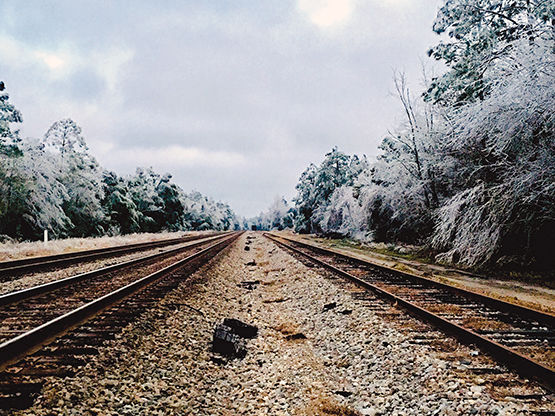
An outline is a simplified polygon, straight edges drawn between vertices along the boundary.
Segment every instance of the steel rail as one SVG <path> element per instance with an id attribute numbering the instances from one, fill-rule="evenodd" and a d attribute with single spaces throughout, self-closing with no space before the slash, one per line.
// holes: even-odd
<path id="1" fill-rule="evenodd" d="M 7 365 L 14 363 L 28 354 L 36 350 L 56 337 L 70 329 L 82 324 L 91 318 L 131 295 L 182 267 L 229 244 L 239 237 L 240 233 L 234 233 L 229 236 L 220 237 L 219 241 L 202 250 L 118 289 L 64 314 L 7 341 L 0 345 L 0 371 L 5 369 Z"/>
<path id="2" fill-rule="evenodd" d="M 157 258 L 164 257 L 170 254 L 196 247 L 210 241 L 225 237 L 228 233 L 223 233 L 212 237 L 198 238 L 189 243 L 185 242 L 184 245 L 157 253 L 108 266 L 50 282 L 24 289 L 0 295 L 0 307 L 8 305 L 61 288 L 80 281 L 109 273 L 146 262 Z"/>
<path id="3" fill-rule="evenodd" d="M 555 391 L 555 369 L 543 365 L 534 360 L 519 353 L 501 344 L 446 319 L 415 304 L 351 274 L 290 245 L 279 239 L 293 242 L 311 249 L 317 249 L 333 255 L 357 260 L 365 264 L 363 260 L 325 249 L 289 238 L 266 233 L 264 235 L 279 245 L 299 254 L 349 280 L 359 286 L 371 291 L 393 303 L 397 304 L 425 321 L 454 336 L 463 343 L 475 345 L 498 361 L 517 371 L 522 376 L 534 379 L 551 391 Z M 369 266 L 376 267 L 373 263 L 367 262 Z M 413 278 L 413 274 L 405 274 Z M 385 268 L 389 273 L 392 269 Z"/>
<path id="4" fill-rule="evenodd" d="M 153 241 L 108 247 L 57 254 L 45 256 L 37 256 L 7 261 L 0 262 L 0 276 L 12 273 L 17 273 L 19 274 L 36 270 L 41 268 L 62 265 L 82 261 L 92 260 L 101 257 L 107 257 L 111 255 L 117 255 L 129 252 L 181 243 L 206 237 L 201 235 L 195 235 L 169 239 Z"/>
<path id="5" fill-rule="evenodd" d="M 497 309 L 508 312 L 514 313 L 520 316 L 540 322 L 551 327 L 555 327 L 555 315 L 487 296 L 470 290 L 457 287 L 412 273 L 395 269 L 366 260 L 341 252 L 331 249 L 324 248 L 314 244 L 275 234 L 267 233 L 269 235 L 304 246 L 322 253 L 335 255 L 364 266 L 368 266 L 385 272 L 403 276 L 421 283 L 440 289 L 449 291 L 467 298 L 471 298 Z"/>

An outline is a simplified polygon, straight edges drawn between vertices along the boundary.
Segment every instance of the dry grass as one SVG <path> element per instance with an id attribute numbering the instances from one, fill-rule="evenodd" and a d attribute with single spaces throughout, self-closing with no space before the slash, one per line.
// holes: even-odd
<path id="1" fill-rule="evenodd" d="M 460 316 L 464 315 L 465 311 L 464 309 L 456 305 L 440 303 L 436 304 L 426 305 L 425 308 L 426 309 L 431 312 L 438 313 L 448 313 L 453 315 Z"/>
<path id="2" fill-rule="evenodd" d="M 271 328 L 283 334 L 284 335 L 291 335 L 299 332 L 299 329 L 297 325 L 291 322 L 284 322 L 280 324 Z"/>
<path id="3" fill-rule="evenodd" d="M 45 244 L 41 241 L 16 243 L 17 242 L 9 242 L 0 244 L 0 261 L 7 261 L 22 258 L 48 255 L 115 246 L 128 244 L 167 239 L 176 238 L 184 235 L 184 232 L 175 232 L 171 233 L 149 233 L 133 234 L 122 236 L 87 238 L 73 238 L 57 240 L 51 240 Z"/>
<path id="4" fill-rule="evenodd" d="M 478 317 L 470 317 L 464 318 L 462 322 L 462 326 L 477 330 L 509 330 L 513 327 L 503 322 L 494 320 L 490 320 L 482 317 L 476 316 Z"/>
<path id="5" fill-rule="evenodd" d="M 355 410 L 347 406 L 338 403 L 332 399 L 328 397 L 322 397 L 322 396 L 312 400 L 308 405 L 301 413 L 302 415 L 311 416 L 361 416 L 361 414 Z"/>
<path id="6" fill-rule="evenodd" d="M 545 365 L 551 368 L 555 368 L 555 352 L 547 346 L 544 347 L 540 346 L 534 346 L 532 347 L 526 347 L 516 348 L 516 350 Z"/>

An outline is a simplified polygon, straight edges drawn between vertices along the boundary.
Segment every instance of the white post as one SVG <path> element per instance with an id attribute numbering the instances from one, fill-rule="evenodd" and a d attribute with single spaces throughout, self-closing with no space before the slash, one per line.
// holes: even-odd
<path id="1" fill-rule="evenodd" d="M 46 228 L 44 231 L 44 243 L 46 244 L 48 241 L 48 231 Z"/>

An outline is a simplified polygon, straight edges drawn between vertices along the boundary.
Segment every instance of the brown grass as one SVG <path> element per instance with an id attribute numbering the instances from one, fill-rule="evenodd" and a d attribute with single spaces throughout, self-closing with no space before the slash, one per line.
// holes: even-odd
<path id="1" fill-rule="evenodd" d="M 338 403 L 332 399 L 328 397 L 319 397 L 311 401 L 301 414 L 308 416 L 361 416 L 361 414 L 355 410 L 347 406 Z"/>
<path id="2" fill-rule="evenodd" d="M 291 322 L 284 322 L 280 324 L 271 328 L 283 334 L 284 335 L 291 335 L 299 332 L 298 326 L 295 324 Z"/>
<path id="3" fill-rule="evenodd" d="M 485 318 L 477 316 L 478 317 L 470 317 L 464 318 L 462 322 L 462 326 L 477 330 L 484 330 L 488 329 L 493 330 L 510 330 L 511 326 L 503 322 L 493 320 L 489 320 Z"/>
<path id="4" fill-rule="evenodd" d="M 125 236 L 78 238 L 72 238 L 56 240 L 50 240 L 45 245 L 42 241 L 28 242 L 9 242 L 0 244 L 0 261 L 5 261 L 22 258 L 48 255 L 100 248 L 165 239 L 180 237 L 186 234 L 199 234 L 199 232 L 175 232 L 173 233 L 146 233 L 125 235 Z"/>
<path id="5" fill-rule="evenodd" d="M 425 309 L 426 309 L 431 312 L 438 313 L 447 313 L 459 316 L 463 315 L 465 312 L 465 310 L 458 306 L 449 304 L 440 303 L 438 304 L 426 305 Z"/>

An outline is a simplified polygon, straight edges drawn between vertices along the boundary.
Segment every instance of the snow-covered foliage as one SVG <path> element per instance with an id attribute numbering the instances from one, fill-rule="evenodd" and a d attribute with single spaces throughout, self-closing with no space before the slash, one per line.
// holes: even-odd
<path id="1" fill-rule="evenodd" d="M 5 87 L 4 82 L 0 81 L 0 235 L 8 235 L 17 232 L 19 225 L 18 220 L 24 213 L 24 206 L 27 195 L 27 192 L 24 186 L 25 180 L 19 173 L 17 169 L 17 160 L 21 155 L 21 151 L 18 146 L 20 141 L 19 136 L 19 131 L 13 127 L 14 123 L 22 123 L 22 118 L 21 113 L 9 101 L 9 95 L 4 91 Z"/>
<path id="2" fill-rule="evenodd" d="M 76 237 L 125 234 L 129 233 L 212 229 L 219 230 L 236 229 L 240 227 L 240 222 L 229 206 L 212 200 L 197 192 L 187 194 L 176 184 L 172 182 L 170 174 L 161 175 L 150 169 L 138 168 L 136 174 L 128 177 L 120 177 L 115 173 L 104 170 L 90 153 L 80 127 L 71 118 L 55 122 L 41 140 L 29 138 L 22 140 L 10 124 L 21 122 L 21 115 L 8 101 L 8 94 L 2 94 L 0 100 L 0 236 L 30 239 L 40 238 L 44 229 L 49 230 L 52 237 Z"/>
<path id="3" fill-rule="evenodd" d="M 444 6 L 440 9 L 433 26 L 435 33 L 446 33 L 450 39 L 441 42 L 430 50 L 428 54 L 443 62 L 450 68 L 445 74 L 432 82 L 427 94 L 427 98 L 446 104 L 456 105 L 477 99 L 481 100 L 487 96 L 498 80 L 497 75 L 488 70 L 500 60 L 512 54 L 512 43 L 523 40 L 532 44 L 539 39 L 553 38 L 554 30 L 555 2 L 547 0 L 446 0 Z"/>
<path id="4" fill-rule="evenodd" d="M 256 217 L 247 220 L 243 228 L 257 230 L 271 230 L 275 229 L 280 230 L 289 229 L 293 228 L 293 223 L 296 216 L 296 212 L 295 208 L 290 206 L 284 197 L 276 196 L 273 202 L 267 210 L 261 213 Z"/>
<path id="5" fill-rule="evenodd" d="M 16 109 L 14 105 L 9 102 L 9 96 L 5 91 L 5 85 L 3 81 L 0 81 L 0 156 L 13 156 L 18 151 L 17 144 L 19 140 L 19 132 L 17 129 L 13 130 L 13 123 L 22 123 L 22 116 L 19 110 Z"/>
<path id="6" fill-rule="evenodd" d="M 324 161 L 318 166 L 311 164 L 302 174 L 299 182 L 296 187 L 298 194 L 294 200 L 297 213 L 294 224 L 296 232 L 331 232 L 360 233 L 359 225 L 364 223 L 364 219 L 359 218 L 357 205 L 359 193 L 357 190 L 359 186 L 357 181 L 360 175 L 368 169 L 367 157 L 349 156 L 334 147 L 325 157 Z M 347 221 L 352 222 L 349 227 Z"/>
<path id="7" fill-rule="evenodd" d="M 26 201 L 26 213 L 22 219 L 28 222 L 27 226 L 38 234 L 44 229 L 49 229 L 54 236 L 65 235 L 67 230 L 71 228 L 72 224 L 63 207 L 70 198 L 67 187 L 60 180 L 60 172 L 56 155 L 45 150 L 44 145 L 35 139 L 24 139 L 21 145 L 23 156 L 18 161 L 18 171 L 27 178 L 26 183 L 28 194 Z"/>
<path id="8" fill-rule="evenodd" d="M 437 259 L 472 266 L 480 266 L 494 263 L 553 268 L 555 264 L 552 253 L 555 231 L 555 35 L 555 3 L 551 1 L 517 0 L 446 0 L 434 24 L 434 31 L 448 34 L 448 38 L 432 49 L 429 54 L 447 64 L 447 71 L 441 76 L 430 80 L 422 99 L 411 96 L 404 77 L 397 74 L 395 84 L 406 121 L 386 136 L 380 147 L 380 154 L 374 163 L 354 175 L 347 170 L 348 157 L 334 149 L 321 166 L 310 165 L 300 178 L 298 186 L 296 229 L 302 232 L 317 232 L 346 235 L 362 239 L 370 237 L 377 241 L 395 241 L 423 243 L 440 253 Z"/>
<path id="9" fill-rule="evenodd" d="M 239 219 L 228 204 L 217 202 L 212 199 L 205 196 L 196 190 L 187 194 L 181 194 L 181 201 L 184 207 L 185 211 L 184 225 L 185 229 L 198 230 L 205 230 L 209 229 L 222 230 L 235 230 L 241 228 L 241 224 Z"/>
<path id="10" fill-rule="evenodd" d="M 65 119 L 56 122 L 49 128 L 42 141 L 45 148 L 50 154 L 59 170 L 58 180 L 64 185 L 67 191 L 67 199 L 63 201 L 62 207 L 65 213 L 70 220 L 72 225 L 71 235 L 79 236 L 100 235 L 104 232 L 105 216 L 101 203 L 103 196 L 103 190 L 101 185 L 102 177 L 102 170 L 94 157 L 90 154 L 80 127 L 72 119 Z"/>
<path id="11" fill-rule="evenodd" d="M 107 234 L 111 235 L 135 233 L 141 230 L 141 213 L 132 197 L 128 181 L 120 177 L 115 172 L 104 171 L 102 180 L 104 197 L 101 202 L 104 208 L 107 219 Z"/>
<path id="12" fill-rule="evenodd" d="M 354 186 L 344 185 L 335 189 L 330 198 L 328 204 L 319 207 L 315 214 L 322 232 L 329 234 L 339 234 L 345 236 L 349 236 L 364 241 L 369 239 L 370 235 L 368 231 L 368 220 L 365 208 L 363 203 L 360 199 L 360 194 Z"/>
<path id="13" fill-rule="evenodd" d="M 325 214 L 327 208 L 333 209 L 330 205 L 331 198 L 336 189 L 345 186 L 353 186 L 358 175 L 368 167 L 366 157 L 360 159 L 356 156 L 349 156 L 335 148 L 325 155 L 324 161 L 318 166 L 311 164 L 302 174 L 296 188 L 298 192 L 297 196 L 294 200 L 297 214 L 294 225 L 297 232 L 321 232 L 323 227 L 329 228 L 325 223 L 329 216 Z M 341 204 L 337 197 L 334 201 Z"/>
<path id="14" fill-rule="evenodd" d="M 446 150 L 452 157 L 450 181 L 462 190 L 454 195 L 438 213 L 438 219 L 432 243 L 437 248 L 448 249 L 447 258 L 454 256 L 471 265 L 490 260 L 494 256 L 522 254 L 537 261 L 546 255 L 553 242 L 555 214 L 555 75 L 555 56 L 553 52 L 553 43 L 537 40 L 532 44 L 523 40 L 514 44 L 512 52 L 490 69 L 501 75 L 493 91 L 482 102 L 470 103 L 457 110 L 452 118 L 452 129 L 447 132 Z"/>
<path id="15" fill-rule="evenodd" d="M 109 200 L 105 201 L 111 206 L 111 218 L 115 232 L 127 233 L 137 230 L 152 232 L 164 230 L 172 231 L 181 230 L 226 230 L 239 228 L 239 221 L 231 208 L 226 204 L 215 201 L 195 191 L 187 194 L 177 185 L 171 181 L 172 176 L 168 174 L 161 175 L 149 168 L 137 168 L 136 173 L 128 177 L 119 178 L 113 173 L 105 173 L 104 181 L 106 190 L 109 194 Z"/>

